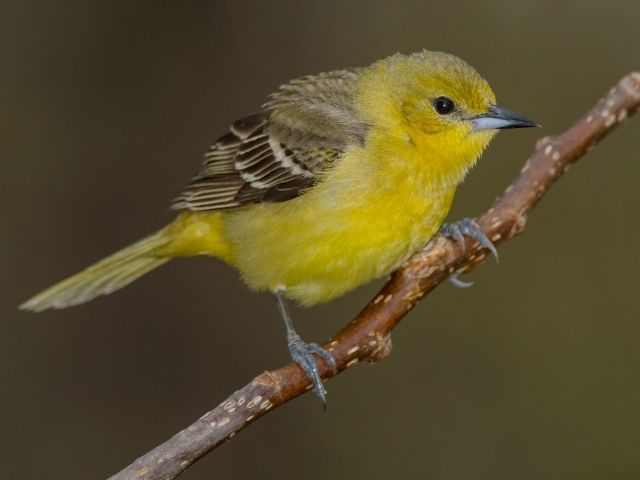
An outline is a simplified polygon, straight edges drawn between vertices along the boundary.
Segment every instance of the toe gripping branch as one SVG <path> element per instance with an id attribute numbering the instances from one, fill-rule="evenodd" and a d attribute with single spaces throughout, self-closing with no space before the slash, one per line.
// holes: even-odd
<path id="1" fill-rule="evenodd" d="M 337 372 L 337 366 L 334 358 L 329 352 L 316 343 L 305 343 L 294 331 L 293 334 L 288 334 L 288 348 L 292 358 L 302 369 L 313 384 L 314 393 L 318 396 L 326 409 L 326 397 L 327 391 L 321 379 L 317 361 L 313 354 L 315 354 L 322 358 L 332 369 L 334 376 Z"/>
<path id="2" fill-rule="evenodd" d="M 441 234 L 451 238 L 460 245 L 463 251 L 466 247 L 465 236 L 477 241 L 483 248 L 488 250 L 493 255 L 497 262 L 500 260 L 495 246 L 474 219 L 470 218 L 466 218 L 453 223 L 447 223 L 442 226 L 440 230 Z M 466 282 L 459 279 L 459 273 L 454 273 L 449 277 L 449 281 L 455 286 L 461 288 L 467 288 L 472 286 L 474 282 Z"/>

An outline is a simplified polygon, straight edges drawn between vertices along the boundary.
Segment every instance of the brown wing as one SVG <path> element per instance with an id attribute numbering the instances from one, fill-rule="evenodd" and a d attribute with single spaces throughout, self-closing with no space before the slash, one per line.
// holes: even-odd
<path id="1" fill-rule="evenodd" d="M 335 163 L 349 144 L 363 141 L 367 127 L 357 120 L 352 105 L 352 93 L 357 77 L 357 71 L 338 71 L 299 79 L 281 87 L 271 98 L 264 111 L 235 122 L 229 132 L 212 145 L 199 172 L 172 205 L 172 209 L 198 211 L 231 209 L 260 202 L 279 202 L 289 200 L 305 192 L 317 180 L 317 174 Z"/>

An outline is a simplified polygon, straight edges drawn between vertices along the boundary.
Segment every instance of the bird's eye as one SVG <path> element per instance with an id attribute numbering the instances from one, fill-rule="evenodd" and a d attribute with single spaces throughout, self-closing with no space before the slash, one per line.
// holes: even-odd
<path id="1" fill-rule="evenodd" d="M 447 97 L 442 96 L 437 98 L 433 101 L 433 105 L 437 113 L 441 115 L 446 115 L 452 112 L 455 107 L 455 103 L 451 99 Z"/>

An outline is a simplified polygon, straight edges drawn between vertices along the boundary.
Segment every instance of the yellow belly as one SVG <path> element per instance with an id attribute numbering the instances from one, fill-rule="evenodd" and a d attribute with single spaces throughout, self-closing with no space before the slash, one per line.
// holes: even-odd
<path id="1" fill-rule="evenodd" d="M 387 274 L 430 239 L 437 231 L 447 214 L 453 198 L 455 187 L 436 189 L 427 176 L 399 174 L 395 179 L 380 175 L 380 171 L 367 171 L 361 158 L 353 160 L 353 168 L 358 168 L 358 175 L 354 176 L 348 158 L 327 178 L 309 192 L 291 201 L 275 204 L 261 204 L 223 215 L 223 235 L 232 247 L 231 263 L 241 271 L 244 280 L 251 289 L 274 291 L 283 287 L 286 296 L 306 306 L 330 300 L 369 281 Z"/>

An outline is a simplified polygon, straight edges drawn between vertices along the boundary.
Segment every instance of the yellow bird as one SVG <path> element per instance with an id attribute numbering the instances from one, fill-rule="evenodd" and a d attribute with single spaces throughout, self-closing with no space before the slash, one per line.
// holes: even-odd
<path id="1" fill-rule="evenodd" d="M 46 290 L 24 303 L 21 308 L 35 311 L 72 306 L 115 291 L 175 257 L 201 255 L 216 257 L 237 268 L 248 286 L 255 291 L 269 291 L 275 295 L 286 326 L 289 352 L 314 383 L 315 391 L 324 402 L 326 392 L 320 378 L 313 352 L 335 367 L 332 356 L 316 344 L 303 342 L 294 330 L 284 302 L 285 297 L 307 306 L 329 301 L 365 283 L 389 273 L 438 232 L 450 208 L 457 187 L 499 129 L 536 126 L 532 120 L 496 106 L 495 96 L 487 82 L 464 61 L 448 53 L 424 51 L 409 55 L 396 54 L 366 67 L 339 70 L 298 78 L 280 87 L 256 114 L 237 121 L 207 152 L 202 168 L 171 206 L 180 212 L 175 220 L 163 229 Z M 467 234 L 493 252 L 493 245 L 473 222 L 467 219 L 444 227 L 444 232 L 460 240 Z"/>

